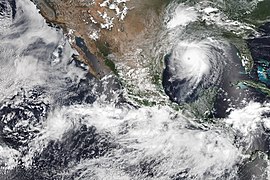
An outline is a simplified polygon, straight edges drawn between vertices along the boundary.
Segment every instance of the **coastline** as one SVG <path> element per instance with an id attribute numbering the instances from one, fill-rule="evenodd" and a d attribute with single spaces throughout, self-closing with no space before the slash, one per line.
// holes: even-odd
<path id="1" fill-rule="evenodd" d="M 100 79 L 106 75 L 111 73 L 115 73 L 114 66 L 115 68 L 114 62 L 110 60 L 108 64 L 108 55 L 112 54 L 119 59 L 125 54 L 131 52 L 139 46 L 149 34 L 154 33 L 148 30 L 155 28 L 159 25 L 160 21 L 159 17 L 163 7 L 165 7 L 169 1 L 156 0 L 146 1 L 141 0 L 136 2 L 131 0 L 119 5 L 120 8 L 128 7 L 126 15 L 123 19 L 114 18 L 113 28 L 107 29 L 99 28 L 100 24 L 94 22 L 102 22 L 99 16 L 102 13 L 112 18 L 115 12 L 110 9 L 101 7 L 102 0 L 98 0 L 93 4 L 89 3 L 87 4 L 77 0 L 66 2 L 54 2 L 51 0 L 32 0 L 40 11 L 40 14 L 44 17 L 47 22 L 58 26 L 63 29 L 64 33 L 68 36 L 72 48 L 76 49 L 78 53 L 78 59 L 89 66 L 89 72 L 97 78 Z M 83 49 L 75 42 L 78 38 L 84 41 L 84 47 Z M 98 38 L 94 39 L 93 35 L 95 32 Z M 90 57 L 88 53 L 92 54 Z M 96 14 L 97 11 L 100 14 Z"/>

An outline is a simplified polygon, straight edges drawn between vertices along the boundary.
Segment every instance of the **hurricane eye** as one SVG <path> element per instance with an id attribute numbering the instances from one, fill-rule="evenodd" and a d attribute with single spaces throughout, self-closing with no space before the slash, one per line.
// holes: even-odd
<path id="1" fill-rule="evenodd" d="M 227 58 L 218 51 L 212 51 L 213 47 L 207 38 L 206 40 L 199 42 L 181 42 L 171 51 L 173 51 L 172 55 L 168 58 L 170 64 L 175 64 L 177 68 L 170 67 L 166 67 L 163 74 L 169 74 L 173 77 L 163 77 L 163 84 L 166 92 L 174 102 L 176 102 L 180 104 L 184 102 L 191 102 L 195 101 L 199 98 L 199 94 L 202 94 L 205 89 L 212 88 L 212 84 L 217 84 L 218 86 L 221 76 L 222 66 L 222 62 Z M 168 73 L 165 72 L 168 71 Z"/>

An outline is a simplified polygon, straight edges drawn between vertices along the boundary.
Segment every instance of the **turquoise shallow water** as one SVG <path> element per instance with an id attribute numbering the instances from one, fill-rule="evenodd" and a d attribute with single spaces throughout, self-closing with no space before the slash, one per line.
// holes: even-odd
<path id="1" fill-rule="evenodd" d="M 137 57 L 136 62 L 146 64 L 153 60 L 151 66 L 137 73 L 136 69 L 130 69 L 131 73 L 121 73 L 120 66 L 116 63 L 121 78 L 111 75 L 98 80 L 88 73 L 86 65 L 74 59 L 74 52 L 61 30 L 48 26 L 34 5 L 28 0 L 13 1 L 0 0 L 0 24 L 5 25 L 0 27 L 0 71 L 0 179 L 29 180 L 74 180 L 131 180 L 226 179 L 233 180 L 237 179 L 250 180 L 254 177 L 261 180 L 269 178 L 270 105 L 267 101 L 267 94 L 269 58 L 267 30 L 262 28 L 259 34 L 258 25 L 254 26 L 246 20 L 237 19 L 238 15 L 249 10 L 256 10 L 256 1 L 183 1 L 173 1 L 166 7 L 162 21 L 161 32 L 157 32 L 150 51 L 151 58 L 142 50 L 132 53 L 131 57 Z M 134 94 L 126 89 L 126 83 L 135 83 L 122 80 L 131 75 L 145 78 L 133 86 Z M 149 87 L 153 87 L 145 94 L 138 91 L 137 87 Z M 143 98 L 156 103 L 138 103 L 134 98 Z M 166 89 L 167 96 L 160 85 L 163 71 L 162 65 L 164 65 L 163 84 Z M 148 76 L 155 75 L 155 82 L 148 81 Z M 245 67 L 250 61 L 254 59 L 254 66 Z M 167 63 L 163 64 L 166 55 Z M 154 69 L 156 74 L 150 72 Z"/>

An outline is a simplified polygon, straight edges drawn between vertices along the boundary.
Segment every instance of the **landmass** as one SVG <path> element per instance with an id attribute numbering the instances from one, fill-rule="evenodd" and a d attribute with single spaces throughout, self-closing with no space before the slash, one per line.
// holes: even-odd
<path id="1" fill-rule="evenodd" d="M 154 32 L 154 28 L 158 27 L 163 7 L 170 1 L 168 0 L 135 0 L 60 0 L 33 0 L 48 23 L 59 26 L 64 32 L 68 38 L 71 45 L 79 54 L 77 58 L 88 65 L 90 73 L 96 77 L 101 78 L 110 73 L 114 73 L 117 74 L 113 60 L 109 56 L 119 57 L 119 60 L 126 53 L 134 51 L 141 43 L 148 36 Z"/>

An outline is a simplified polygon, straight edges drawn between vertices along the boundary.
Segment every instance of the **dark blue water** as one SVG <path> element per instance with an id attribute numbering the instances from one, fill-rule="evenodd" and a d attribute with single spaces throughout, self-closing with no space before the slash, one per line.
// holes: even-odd
<path id="1" fill-rule="evenodd" d="M 209 117 L 224 118 L 228 116 L 232 109 L 244 107 L 247 102 L 253 101 L 263 103 L 268 100 L 268 96 L 258 89 L 244 86 L 242 88 L 238 83 L 245 80 L 264 83 L 268 88 L 270 84 L 270 37 L 269 39 L 270 31 L 270 22 L 260 27 L 259 30 L 261 36 L 255 38 L 251 35 L 247 41 L 248 46 L 254 60 L 254 66 L 251 73 L 246 73 L 240 58 L 237 54 L 241 53 L 232 44 L 229 50 L 230 54 L 230 59 L 228 59 L 224 65 L 221 63 L 223 70 L 220 81 L 214 82 L 207 86 L 203 86 L 204 82 L 200 83 L 197 88 L 187 95 L 186 86 L 190 83 L 188 79 L 182 78 L 173 78 L 175 75 L 174 67 L 170 67 L 171 55 L 169 54 L 164 57 L 165 67 L 163 73 L 163 81 L 162 81 L 165 93 L 169 96 L 170 100 L 181 105 L 185 103 L 195 103 L 199 101 L 203 92 L 210 88 L 217 91 L 215 97 L 208 97 L 209 101 L 214 101 L 214 105 L 210 111 Z M 216 57 L 216 61 L 220 61 L 217 55 Z M 179 95 L 183 93 L 184 99 Z M 208 79 L 206 78 L 201 81 L 208 81 Z M 215 71 L 211 72 L 215 74 Z"/>
<path id="2" fill-rule="evenodd" d="M 48 117 L 56 108 L 84 104 L 93 104 L 100 96 L 105 95 L 104 101 L 108 103 L 114 100 L 116 104 L 125 103 L 121 93 L 121 84 L 114 75 L 103 79 L 96 79 L 88 70 L 87 65 L 79 61 L 74 54 L 69 57 L 64 53 L 68 53 L 68 46 L 61 45 L 61 40 L 51 40 L 50 37 L 45 38 L 41 37 L 33 37 L 29 39 L 33 42 L 24 41 L 21 48 L 18 44 L 21 44 L 21 38 L 31 36 L 31 21 L 25 17 L 22 9 L 18 9 L 20 14 L 16 13 L 17 8 L 15 0 L 0 1 L 0 13 L 7 11 L 7 6 L 11 6 L 14 23 L 9 28 L 15 31 L 8 32 L 6 36 L 2 37 L 10 47 L 14 52 L 18 58 L 31 57 L 35 66 L 34 72 L 39 72 L 39 68 L 44 72 L 44 77 L 41 76 L 40 81 L 47 79 L 45 84 L 29 86 L 22 84 L 19 90 L 7 95 L 0 103 L 0 144 L 21 152 L 21 157 L 18 157 L 18 164 L 14 169 L 0 172 L 0 180 L 4 179 L 13 180 L 34 180 L 73 179 L 78 176 L 81 172 L 74 172 L 74 174 L 63 175 L 67 168 L 86 159 L 101 157 L 111 149 L 116 148 L 117 144 L 108 135 L 97 132 L 95 127 L 88 127 L 82 123 L 79 127 L 69 130 L 61 141 L 55 140 L 51 140 L 46 148 L 35 154 L 31 166 L 26 168 L 22 159 L 31 149 L 30 145 L 31 141 L 41 135 L 41 130 Z M 90 53 L 82 39 L 76 38 L 78 44 L 97 70 L 101 70 L 94 55 Z M 34 70 L 30 68 L 31 62 L 21 70 L 25 72 Z M 51 63 L 55 58 L 53 51 L 58 54 L 59 61 L 55 64 Z M 83 77 L 77 76 L 73 76 L 72 73 L 81 73 Z M 17 58 L 11 57 L 6 60 L 12 62 Z M 0 54 L 4 56 L 7 50 L 3 49 Z M 40 27 L 41 34 L 47 32 Z M 17 69 L 12 66 L 15 75 Z M 9 45 L 9 41 L 16 45 Z M 44 67 L 37 67 L 42 63 Z M 32 76 L 39 76 L 37 73 Z M 1 65 L 5 68 L 6 64 Z M 67 75 L 71 72 L 71 76 Z"/>
<path id="3" fill-rule="evenodd" d="M 15 180 L 69 180 L 76 179 L 93 167 L 106 169 L 108 165 L 96 163 L 90 167 L 86 164 L 72 171 L 74 167 L 84 161 L 91 160 L 101 161 L 108 158 L 108 161 L 115 161 L 116 169 L 118 168 L 135 179 L 159 179 L 160 172 L 155 169 L 159 167 L 168 168 L 161 165 L 164 163 L 177 165 L 178 157 L 184 162 L 189 162 L 191 159 L 184 159 L 178 151 L 183 151 L 186 156 L 202 157 L 204 156 L 196 151 L 189 153 L 188 147 L 197 146 L 196 142 L 188 142 L 190 137 L 206 133 L 208 129 L 204 126 L 196 127 L 195 122 L 189 127 L 180 123 L 183 119 L 177 119 L 177 115 L 171 114 L 173 121 L 169 118 L 162 121 L 162 128 L 158 130 L 159 116 L 155 119 L 151 119 L 160 109 L 153 112 L 147 111 L 148 115 L 143 123 L 152 123 L 154 134 L 146 135 L 142 145 L 138 143 L 138 139 L 129 136 L 129 131 L 133 134 L 140 132 L 140 118 L 142 114 L 131 113 L 129 117 L 118 117 L 118 114 L 114 115 L 108 114 L 99 117 L 111 119 L 104 129 L 87 124 L 84 119 L 96 120 L 94 116 L 85 117 L 83 112 L 75 118 L 68 114 L 63 117 L 59 117 L 52 113 L 62 108 L 79 105 L 87 105 L 81 110 L 86 111 L 89 106 L 105 95 L 102 108 L 98 109 L 98 113 L 115 113 L 111 111 L 99 111 L 105 106 L 113 101 L 114 105 L 122 107 L 128 104 L 123 97 L 121 84 L 116 78 L 112 76 L 99 80 L 87 71 L 87 66 L 76 59 L 75 54 L 65 57 L 66 47 L 58 46 L 61 42 L 51 40 L 49 36 L 45 38 L 33 37 L 33 42 L 29 43 L 25 41 L 20 48 L 15 45 L 19 43 L 25 32 L 29 37 L 33 32 L 29 33 L 30 23 L 29 19 L 22 18 L 11 26 L 20 30 L 10 32 L 4 40 L 10 40 L 16 44 L 9 49 L 14 48 L 14 53 L 22 51 L 15 57 L 33 57 L 37 65 L 45 65 L 34 67 L 33 80 L 38 74 L 38 68 L 45 72 L 40 80 L 47 78 L 45 83 L 31 86 L 23 85 L 6 96 L 0 103 L 0 144 L 20 152 L 16 168 L 8 170 L 0 170 L 0 179 Z M 232 103 L 222 101 L 225 97 L 237 106 L 241 100 L 247 97 L 257 97 L 253 92 L 239 89 L 234 85 L 235 81 L 250 78 L 243 71 L 240 60 L 237 56 L 233 56 L 234 61 L 227 65 L 220 82 L 214 86 L 220 88 L 216 100 L 214 116 L 219 117 L 226 116 L 226 110 Z M 69 120 L 76 120 L 76 125 L 66 129 L 62 138 L 46 138 L 49 142 L 35 152 L 32 145 L 34 139 L 45 134 L 43 126 L 49 116 L 56 116 L 54 120 L 60 131 L 65 124 L 57 124 L 57 118 L 65 118 Z M 186 82 L 182 81 L 169 82 L 171 72 L 168 67 L 163 74 L 164 80 L 163 84 L 172 101 L 179 102 L 174 96 Z M 244 179 L 248 179 L 253 174 L 257 174 L 264 171 L 251 172 L 250 168 L 256 165 L 264 166 L 263 158 L 257 158 L 255 163 L 247 161 L 245 165 L 240 165 L 239 175 Z M 269 153 L 269 131 L 262 132 L 252 150 L 258 150 Z M 167 179 L 196 179 L 196 172 L 192 172 L 191 165 L 176 172 Z M 82 39 L 77 39 L 78 44 L 90 61 L 94 58 Z M 148 148 L 162 146 L 167 147 L 167 140 L 172 144 L 168 150 L 158 154 L 152 153 Z M 199 145 L 221 146 L 219 141 L 213 143 L 212 139 L 208 139 L 213 132 L 209 132 L 205 137 L 206 144 Z M 24 158 L 32 149 L 34 153 L 30 166 L 26 166 Z M 197 91 L 186 98 L 186 102 L 193 102 L 199 99 Z M 115 136 L 114 125 L 111 131 L 109 122 L 114 122 L 121 132 Z M 52 54 L 55 50 L 59 56 L 59 61 L 56 65 L 50 62 L 55 58 Z M 162 139 L 163 135 L 168 136 L 165 145 L 156 138 L 156 134 Z M 143 157 L 133 164 L 130 159 L 138 154 Z M 179 142 L 179 137 L 187 138 L 187 147 Z M 225 169 L 221 179 L 226 179 L 230 174 L 229 170 Z M 33 70 L 30 62 L 21 70 Z M 217 136 L 221 135 L 219 140 L 224 141 L 222 132 L 218 133 L 214 132 Z M 223 145 L 234 148 L 230 142 L 225 141 Z M 205 177 L 211 173 L 213 167 L 205 171 Z M 68 74 L 83 72 L 76 77 Z M 211 148 L 209 153 L 205 157 L 212 157 Z M 238 141 L 240 137 L 235 137 L 235 147 Z M 232 48 L 231 52 L 235 55 L 237 50 Z M 117 121 L 126 120 L 119 126 Z M 41 32 L 40 37 L 44 33 L 44 29 L 40 28 Z M 18 7 L 11 3 L 14 10 Z M 13 56 L 7 60 L 13 62 Z M 14 12 L 15 19 L 19 14 Z M 85 180 L 93 178 L 85 176 Z M 177 122 L 175 127 L 171 122 Z M 170 60 L 168 54 L 166 61 Z M 13 73 L 8 75 L 13 78 Z M 119 153 L 116 158 L 114 153 Z M 266 113 L 262 116 L 270 116 Z M 171 141 L 172 137 L 178 137 Z M 142 148 L 138 146 L 148 146 Z M 169 163 L 168 159 L 173 159 Z M 7 65 L 3 62 L 2 66 Z M 120 135 L 123 139 L 119 140 Z M 196 141 L 197 137 L 192 139 Z"/>
<path id="4" fill-rule="evenodd" d="M 270 87 L 270 23 L 267 23 L 259 27 L 258 32 L 259 35 L 250 35 L 247 40 L 247 44 L 250 50 L 254 63 L 253 69 L 251 72 L 251 76 L 254 81 L 256 81 L 260 82 L 264 84 L 268 87 Z"/>

